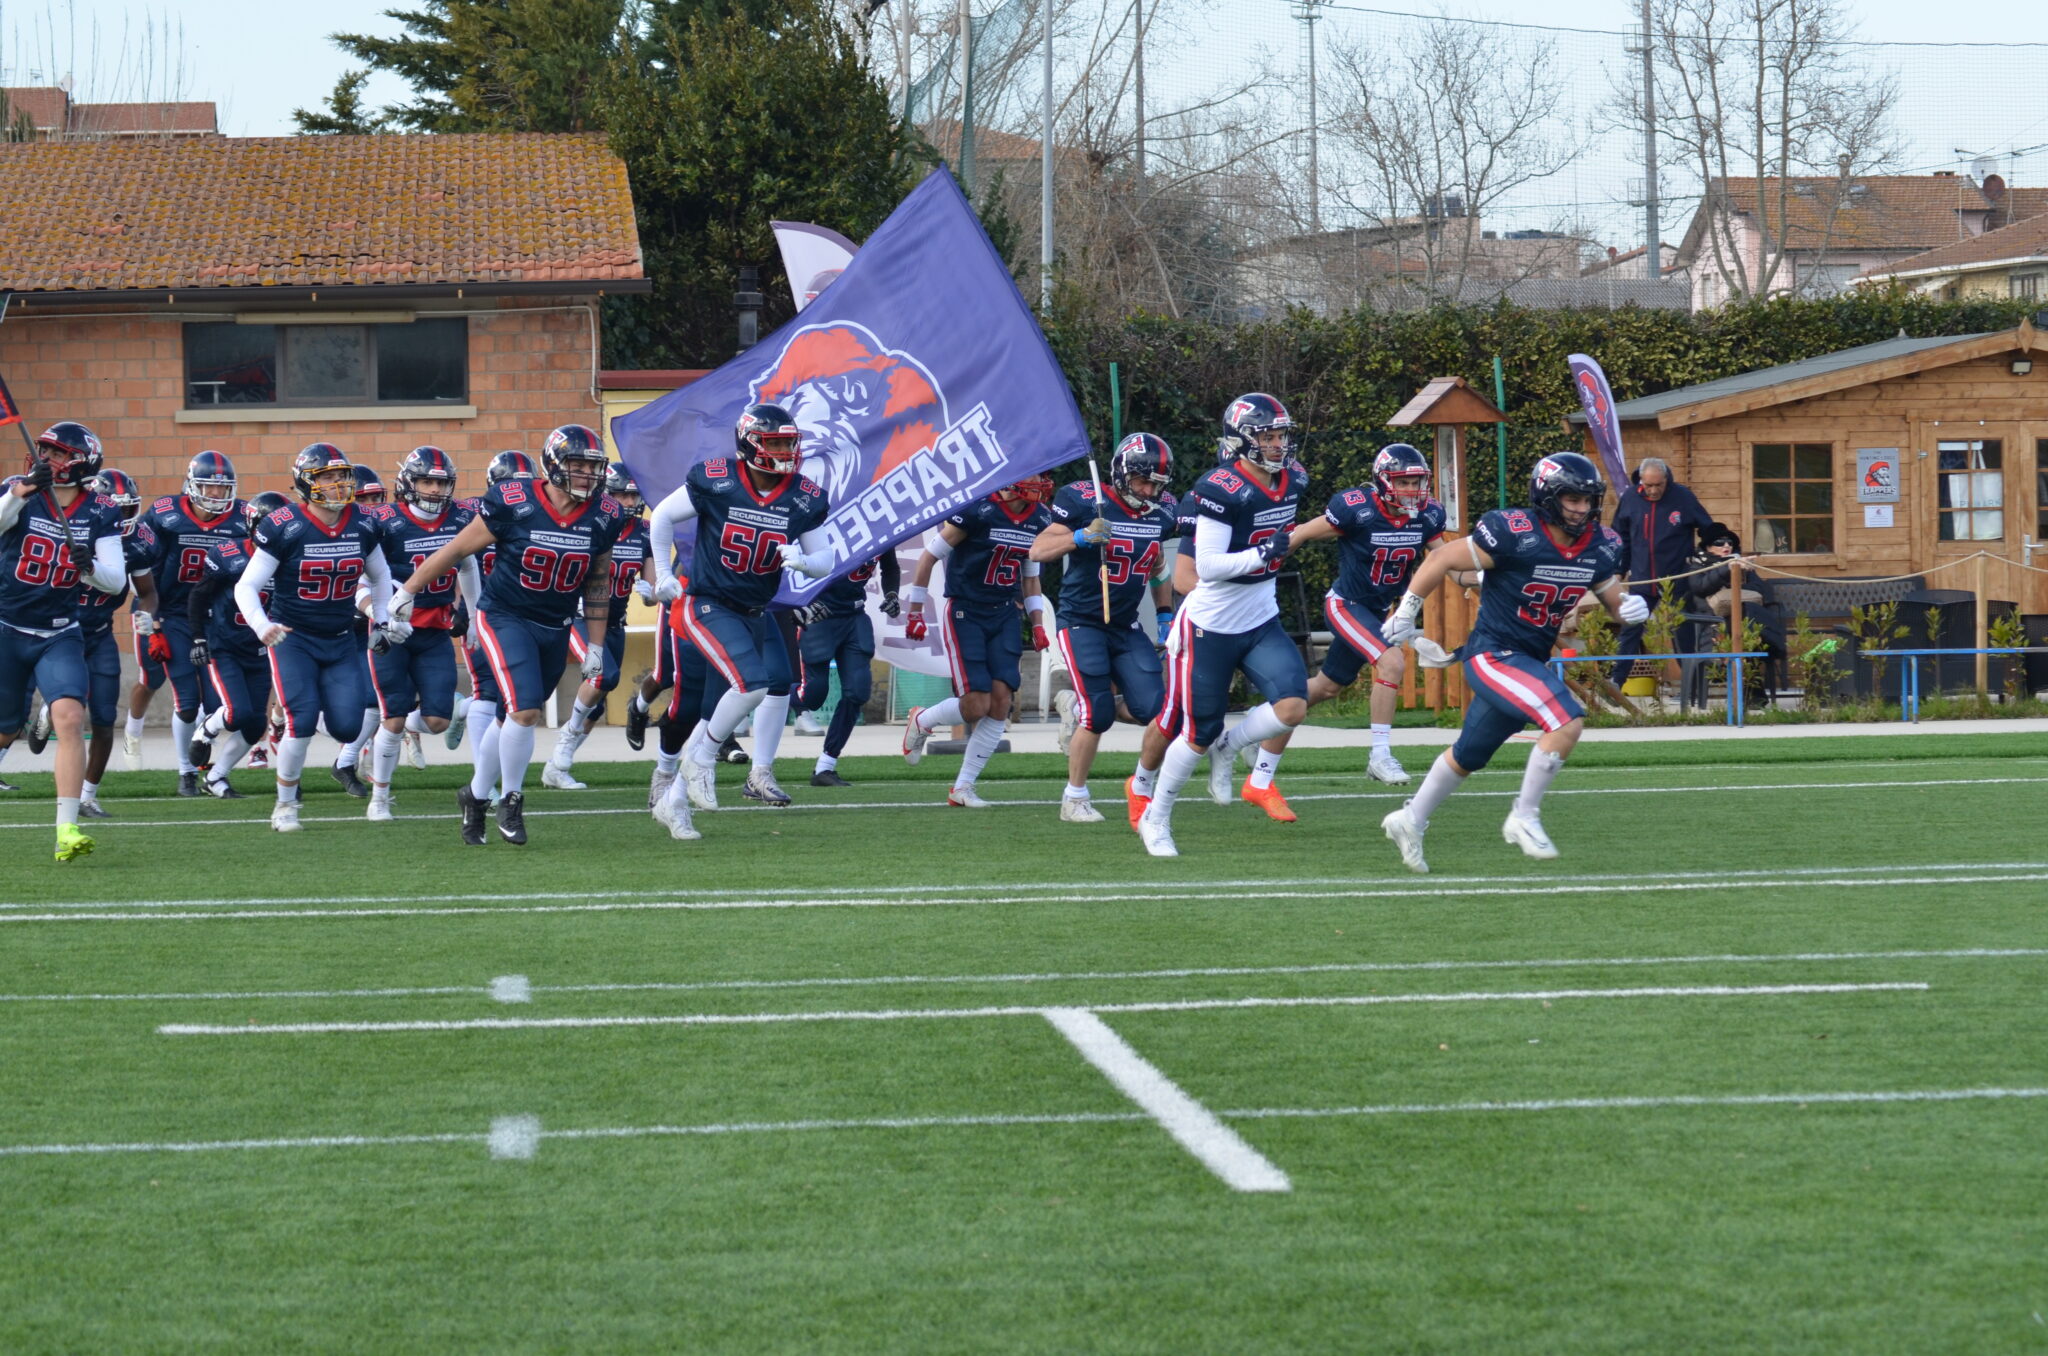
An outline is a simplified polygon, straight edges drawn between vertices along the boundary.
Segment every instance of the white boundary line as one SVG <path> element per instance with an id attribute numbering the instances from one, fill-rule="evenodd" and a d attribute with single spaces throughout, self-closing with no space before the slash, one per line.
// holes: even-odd
<path id="1" fill-rule="evenodd" d="M 1255 890 L 1275 885 L 1272 876 L 1250 879 L 1207 879 L 1109 887 L 1099 880 L 1056 882 L 1019 882 L 983 885 L 943 882 L 903 886 L 782 887 L 664 891 L 666 898 L 680 902 L 759 901 L 786 898 L 804 901 L 841 896 L 877 897 L 926 895 L 967 896 L 1013 891 L 1027 885 L 1038 891 L 1099 893 L 1116 887 L 1118 899 L 1136 898 L 1144 891 Z M 290 895 L 241 898 L 195 898 L 121 901 L 118 907 L 144 909 L 341 904 L 499 902 L 516 903 L 613 900 L 646 901 L 652 890 L 633 889 L 578 892 L 465 892 L 424 895 L 417 893 L 333 896 Z M 2017 862 L 1904 863 L 1656 872 L 1574 873 L 1572 882 L 1587 885 L 1769 879 L 1833 875 L 1861 875 L 1876 871 L 1949 872 L 1972 871 L 2013 872 L 2048 871 L 2048 860 Z M 1316 886 L 1381 886 L 1411 879 L 1405 874 L 1289 878 L 1284 884 L 1296 888 Z M 1540 883 L 1549 877 L 1520 875 L 1446 877 L 1457 886 Z M 108 901 L 65 901 L 44 903 L 0 903 L 0 910 L 39 908 L 108 908 Z"/>
<path id="2" fill-rule="evenodd" d="M 1836 1091 L 1753 1094 L 1644 1096 L 1311 1108 L 1258 1108 L 1225 1110 L 1214 1114 L 1225 1120 L 1342 1118 L 1403 1115 L 1539 1112 L 1559 1110 L 1635 1110 L 1669 1108 L 1890 1105 L 2048 1099 L 2048 1087 L 1977 1087 L 1973 1088 L 1881 1091 Z M 1032 1114 L 821 1119 L 540 1130 L 540 1140 L 588 1141 L 765 1133 L 1119 1124 L 1141 1123 L 1152 1118 L 1140 1112 L 1080 1112 Z M 341 1135 L 198 1141 L 71 1142 L 0 1145 L 0 1158 L 145 1153 L 177 1153 L 466 1144 L 488 1145 L 487 1131 L 393 1136 Z"/>
<path id="3" fill-rule="evenodd" d="M 170 1036 L 224 1036 L 404 1033 L 469 1031 L 747 1025 L 823 1022 L 961 1019 L 1044 1015 L 1053 1009 L 1041 1006 L 989 1006 L 976 1008 L 839 1010 L 771 1013 L 635 1015 L 544 1018 L 495 1018 L 245 1024 L 170 1023 L 157 1027 L 158 1034 Z M 1088 1010 L 1099 1013 L 1181 1012 L 1232 1009 L 1369 1006 L 1479 1002 L 1668 997 L 1748 997 L 1927 991 L 1926 982 L 1882 982 L 1878 983 L 1819 983 L 1743 986 L 1652 986 L 1612 989 L 1574 989 L 1335 996 L 1255 997 L 1150 1001 L 1118 1004 L 1090 1004 Z"/>
<path id="4" fill-rule="evenodd" d="M 1241 1192 L 1288 1192 L 1293 1188 L 1286 1174 L 1137 1052 L 1091 1010 L 1073 1008 L 1045 1009 L 1043 1017 L 1121 1092 L 1159 1124 L 1180 1145 L 1232 1189 Z"/>
<path id="5" fill-rule="evenodd" d="M 1060 894 L 964 895 L 917 898 L 655 900 L 576 904 L 294 909 L 251 909 L 225 905 L 200 912 L 181 911 L 13 913 L 0 911 L 0 925 L 27 923 L 211 921 L 423 917 L 641 912 L 707 912 L 778 909 L 943 907 L 1052 904 L 1181 903 L 1308 900 L 1332 902 L 1330 891 L 1261 889 L 1208 891 L 1190 888 L 1181 890 Z M 1781 887 L 1852 889 L 1887 889 L 1916 884 L 1948 886 L 1982 883 L 2022 883 L 2048 880 L 2048 871 L 2022 874 L 1900 876 L 1877 874 L 1831 878 L 1809 876 L 1638 884 L 1583 883 L 1537 884 L 1538 877 L 1518 886 L 1394 888 L 1386 877 L 1354 895 L 1377 902 L 1400 899 L 1455 899 L 1504 896 L 1520 898 L 1593 894 L 1626 895 L 1713 892 Z M 54 906 L 72 911 L 93 907 L 73 904 Z"/>
<path id="6" fill-rule="evenodd" d="M 527 986 L 525 999 L 499 997 L 499 980 L 487 985 L 337 989 L 333 990 L 38 994 L 0 994 L 3 1003 L 150 1002 L 396 998 L 455 996 L 488 997 L 500 1002 L 531 1001 L 531 995 L 558 993 L 761 991 L 815 988 L 925 987 L 1336 974 L 1678 966 L 1714 964 L 1838 963 L 1919 959 L 2016 959 L 2048 957 L 2048 948 L 1962 948 L 1958 949 L 1760 954 L 1727 953 L 1661 957 L 1610 957 L 1346 962 L 1244 967 L 1188 967 L 1144 970 L 820 977 L 691 981 L 655 981 Z"/>
<path id="7" fill-rule="evenodd" d="M 2048 783 L 2048 777 L 2004 777 L 1881 781 L 1856 781 L 1782 784 L 1750 782 L 1687 786 L 1611 787 L 1552 787 L 1546 797 L 1622 795 L 1736 793 L 1854 789 L 1865 790 Z M 894 809 L 943 809 L 949 805 L 944 798 L 872 802 L 800 803 L 779 807 L 728 805 L 713 813 L 776 813 Z M 238 818 L 152 820 L 112 819 L 95 821 L 95 834 L 109 828 L 181 828 L 221 826 L 267 827 L 267 817 L 253 816 Z M 1290 802 L 1406 800 L 1410 792 L 1326 792 L 1289 795 Z M 648 815 L 644 805 L 619 807 L 574 809 L 535 809 L 528 817 Z M 987 805 L 997 808 L 1042 808 L 1059 804 L 1058 797 L 989 799 Z M 396 821 L 452 823 L 456 817 L 453 811 L 431 814 L 395 814 Z M 360 814 L 341 815 L 301 815 L 302 824 L 361 822 Z M 1513 798 L 1518 790 L 1466 790 L 1461 799 Z M 50 830 L 48 820 L 0 824 L 0 830 Z"/>

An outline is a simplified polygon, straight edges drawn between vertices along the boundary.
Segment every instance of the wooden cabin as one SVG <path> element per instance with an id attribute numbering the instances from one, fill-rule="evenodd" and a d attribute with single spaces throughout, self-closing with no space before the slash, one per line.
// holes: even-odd
<path id="1" fill-rule="evenodd" d="M 1977 565 L 1939 568 L 1985 551 L 1999 558 L 1984 566 L 1983 585 L 1991 598 L 2016 602 L 2023 613 L 2048 613 L 2048 575 L 2017 568 L 2048 561 L 2048 334 L 2024 322 L 2013 330 L 1938 338 L 1898 338 L 1616 404 L 1630 471 L 1645 457 L 1662 457 L 1716 518 L 1738 529 L 1746 550 L 1770 566 L 1820 577 L 1927 574 L 1929 587 L 1977 590 Z"/>

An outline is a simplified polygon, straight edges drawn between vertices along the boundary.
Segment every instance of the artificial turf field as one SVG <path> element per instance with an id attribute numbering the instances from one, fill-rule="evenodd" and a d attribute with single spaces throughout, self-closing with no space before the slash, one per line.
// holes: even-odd
<path id="1" fill-rule="evenodd" d="M 1176 862 L 1147 859 L 1107 796 L 1129 761 L 1105 758 L 1103 826 L 1059 823 L 1054 759 L 998 757 L 979 813 L 941 807 L 953 760 L 848 762 L 851 791 L 798 789 L 799 809 L 699 815 L 704 841 L 676 844 L 644 812 L 645 765 L 584 766 L 587 793 L 530 792 L 528 848 L 459 846 L 449 771 L 399 773 L 399 823 L 360 823 L 361 803 L 310 781 L 304 833 L 270 834 L 267 801 L 179 802 L 167 774 L 115 775 L 93 857 L 52 865 L 47 777 L 0 801 L 0 840 L 11 846 L 0 920 L 0 1352 L 1531 1350 L 2038 1351 L 2048 1346 L 2048 738 L 2003 735 L 1603 745 L 1591 735 L 1545 807 L 1561 861 L 1528 862 L 1498 836 L 1523 755 L 1513 747 L 1436 816 L 1427 878 L 1405 874 L 1376 822 L 1399 798 L 1363 778 L 1357 752 L 1294 754 L 1281 775 L 1302 822 L 1184 800 Z"/>

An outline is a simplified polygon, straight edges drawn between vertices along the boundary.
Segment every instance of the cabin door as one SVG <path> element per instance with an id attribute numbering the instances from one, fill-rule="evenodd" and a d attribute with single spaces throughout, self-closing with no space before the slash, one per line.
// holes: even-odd
<path id="1" fill-rule="evenodd" d="M 1981 576 L 1990 599 L 2016 603 L 2023 613 L 2048 612 L 2048 576 L 2019 568 L 2022 563 L 2048 569 L 2048 550 L 2042 543 L 2048 532 L 2048 423 L 1978 424 L 1957 423 L 1928 429 L 1933 454 L 1920 463 L 1931 480 L 1924 503 L 1931 506 L 1932 565 L 1957 563 L 1930 573 L 1930 588 L 1975 590 L 1979 576 L 1977 562 L 1961 563 L 1978 552 L 1990 553 Z"/>

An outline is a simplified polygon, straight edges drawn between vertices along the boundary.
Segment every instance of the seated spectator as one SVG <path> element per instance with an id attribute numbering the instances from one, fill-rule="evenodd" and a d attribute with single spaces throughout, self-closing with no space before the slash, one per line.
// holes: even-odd
<path id="1" fill-rule="evenodd" d="M 1726 620 L 1732 612 L 1732 562 L 1750 563 L 1741 556 L 1739 537 L 1732 528 L 1717 522 L 1700 531 L 1701 549 L 1686 560 L 1686 570 L 1697 571 L 1684 581 L 1688 591 L 1688 612 L 1708 612 Z M 1769 595 L 1769 582 L 1746 572 L 1743 580 L 1742 603 L 1744 620 L 1759 625 L 1768 659 L 1752 670 L 1751 686 L 1760 688 L 1765 697 L 1785 684 L 1786 638 L 1782 616 Z"/>

